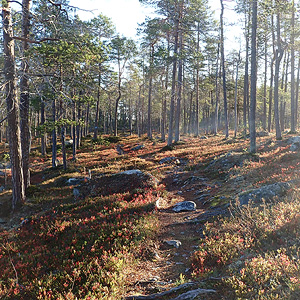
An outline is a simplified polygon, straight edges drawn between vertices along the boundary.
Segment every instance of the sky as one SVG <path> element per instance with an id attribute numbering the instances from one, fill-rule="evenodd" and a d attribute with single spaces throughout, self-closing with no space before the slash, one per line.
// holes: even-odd
<path id="1" fill-rule="evenodd" d="M 117 32 L 126 37 L 135 38 L 137 26 L 144 21 L 146 16 L 153 16 L 153 9 L 144 5 L 140 4 L 139 0 L 69 0 L 70 5 L 86 10 L 92 10 L 89 12 L 78 10 L 76 11 L 82 20 L 87 20 L 93 18 L 101 13 L 110 18 L 115 25 Z M 225 26 L 225 33 L 228 47 L 225 46 L 225 50 L 230 46 L 230 48 L 239 48 L 240 46 L 239 38 L 241 35 L 241 30 L 240 25 L 235 26 L 231 25 L 232 22 L 237 21 L 238 18 L 233 10 L 234 5 L 234 1 L 225 1 L 225 8 L 224 16 Z M 219 21 L 220 11 L 220 0 L 209 0 L 209 4 L 215 12 L 215 16 Z"/>
<path id="2" fill-rule="evenodd" d="M 110 18 L 111 18 L 116 27 L 117 32 L 124 36 L 134 38 L 136 33 L 136 29 L 139 23 L 142 23 L 145 19 L 145 17 L 152 14 L 153 10 L 144 6 L 139 3 L 139 0 L 76 0 L 70 0 L 70 5 L 87 10 L 92 10 L 92 12 L 86 12 L 78 10 L 77 12 L 81 19 L 86 20 L 93 18 L 101 13 Z"/>

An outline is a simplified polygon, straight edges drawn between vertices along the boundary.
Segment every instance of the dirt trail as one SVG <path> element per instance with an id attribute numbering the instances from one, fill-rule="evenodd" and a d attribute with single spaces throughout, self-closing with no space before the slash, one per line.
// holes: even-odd
<path id="1" fill-rule="evenodd" d="M 204 178 L 199 173 L 197 178 L 204 179 L 196 182 L 188 180 L 197 176 L 193 171 L 187 172 L 180 168 L 174 166 L 173 170 L 168 173 L 163 181 L 168 191 L 169 201 L 165 202 L 162 209 L 157 210 L 157 215 L 159 222 L 160 232 L 153 250 L 154 256 L 152 260 L 146 261 L 138 267 L 140 271 L 131 278 L 134 282 L 129 293 L 131 295 L 137 295 L 141 294 L 146 295 L 164 291 L 174 287 L 174 283 L 178 283 L 185 280 L 192 279 L 191 272 L 190 258 L 192 254 L 198 247 L 200 239 L 203 237 L 203 230 L 202 223 L 192 221 L 207 210 L 203 204 L 208 196 L 205 189 L 209 184 L 208 179 Z M 194 201 L 198 207 L 195 211 L 181 212 L 173 212 L 172 207 L 175 203 L 181 201 Z M 177 240 L 181 242 L 181 246 L 177 248 L 169 245 L 164 241 Z M 200 194 L 204 195 L 201 200 L 197 200 Z M 202 183 L 205 179 L 205 184 Z"/>

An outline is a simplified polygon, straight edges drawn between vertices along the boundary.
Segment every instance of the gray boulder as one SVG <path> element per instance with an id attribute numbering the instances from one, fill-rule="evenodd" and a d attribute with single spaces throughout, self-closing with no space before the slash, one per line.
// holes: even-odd
<path id="1" fill-rule="evenodd" d="M 196 203 L 192 201 L 182 201 L 184 202 L 180 202 L 174 205 L 176 206 L 173 207 L 173 211 L 177 212 L 188 211 L 192 211 L 196 210 Z"/>
<path id="2" fill-rule="evenodd" d="M 300 150 L 300 142 L 297 142 L 293 143 L 290 147 L 290 151 L 291 151 L 295 152 Z"/>
<path id="3" fill-rule="evenodd" d="M 288 142 L 288 144 L 300 143 L 300 136 L 296 136 L 294 137 L 290 137 L 287 142 Z"/>
<path id="4" fill-rule="evenodd" d="M 266 200 L 272 200 L 275 196 L 280 197 L 285 195 L 287 191 L 291 188 L 291 184 L 287 182 L 278 182 L 280 183 L 276 183 L 260 187 L 260 188 L 250 190 L 243 192 L 238 195 L 238 198 L 240 205 L 248 205 L 250 201 L 254 202 L 255 203 L 261 203 L 263 199 Z"/>

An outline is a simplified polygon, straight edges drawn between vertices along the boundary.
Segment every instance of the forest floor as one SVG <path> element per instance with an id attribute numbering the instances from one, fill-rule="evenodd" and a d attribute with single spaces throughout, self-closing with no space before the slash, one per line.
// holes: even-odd
<path id="1" fill-rule="evenodd" d="M 276 229 L 276 236 L 271 236 L 267 225 L 268 234 L 259 229 L 255 221 L 266 224 L 266 214 L 272 225 L 272 235 L 277 223 L 265 211 L 272 208 L 264 208 L 264 216 L 254 209 L 233 217 L 228 215 L 228 208 L 232 208 L 239 193 L 273 183 L 284 182 L 298 179 L 300 170 L 300 153 L 290 151 L 289 135 L 287 133 L 281 141 L 276 141 L 273 135 L 257 138 L 258 153 L 254 155 L 248 154 L 249 142 L 242 137 L 225 139 L 221 136 L 212 136 L 199 138 L 183 137 L 182 141 L 170 148 L 158 140 L 154 142 L 137 136 L 119 138 L 103 137 L 96 142 L 88 138 L 84 139 L 76 161 L 72 161 L 70 148 L 68 156 L 68 171 L 63 171 L 61 166 L 55 169 L 51 168 L 51 156 L 41 157 L 38 147 L 33 149 L 31 157 L 32 181 L 27 202 L 20 210 L 12 214 L 10 210 L 11 193 L 9 189 L 10 169 L 0 171 L 6 174 L 7 188 L 0 192 L 0 236 L 1 242 L 0 261 L 3 266 L 0 283 L 0 297 L 6 299 L 88 299 L 173 299 L 191 290 L 202 288 L 203 294 L 181 299 L 272 299 L 273 295 L 281 299 L 298 299 L 300 286 L 298 279 L 300 267 L 294 261 L 283 256 L 278 257 L 273 253 L 282 248 L 281 253 L 295 257 L 299 254 L 297 242 L 284 248 L 285 238 L 298 228 L 298 201 L 293 198 L 298 186 L 293 187 L 287 198 L 292 200 L 294 207 L 290 216 L 285 209 L 281 210 L 287 223 L 281 223 L 284 233 Z M 260 272 L 260 279 L 264 271 L 271 278 L 274 274 L 263 264 L 269 264 L 268 258 L 288 261 L 289 269 L 278 268 L 281 277 L 275 272 L 275 284 L 266 276 L 258 282 L 257 278 L 243 277 L 241 272 Z M 153 176 L 155 183 L 128 182 L 124 178 L 111 176 L 129 170 L 140 170 Z M 197 207 L 195 211 L 173 212 L 173 206 L 180 201 L 194 201 Z M 261 259 L 258 270 L 254 267 L 249 271 L 246 266 L 252 263 L 253 252 L 256 260 Z M 181 245 L 177 248 L 166 244 L 171 240 L 181 241 Z M 80 184 L 67 184 L 69 178 L 81 179 Z M 270 246 L 269 240 L 283 242 L 280 247 Z M 0 177 L 0 186 L 5 186 L 5 175 Z M 7 151 L 2 143 L 1 156 Z M 138 297 L 155 294 L 152 298 Z M 173 289 L 177 286 L 182 287 L 180 291 Z M 251 234 L 245 228 L 252 228 Z M 195 284 L 187 287 L 185 283 Z M 293 224 L 292 230 L 287 224 Z"/>

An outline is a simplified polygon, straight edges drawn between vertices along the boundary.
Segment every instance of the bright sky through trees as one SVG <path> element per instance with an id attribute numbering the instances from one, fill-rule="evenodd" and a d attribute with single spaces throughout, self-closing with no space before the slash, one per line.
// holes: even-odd
<path id="1" fill-rule="evenodd" d="M 118 32 L 122 35 L 133 38 L 135 37 L 138 25 L 144 21 L 146 16 L 151 16 L 153 13 L 153 9 L 140 4 L 139 0 L 83 0 L 70 0 L 70 5 L 83 9 L 75 12 L 81 17 L 79 18 L 86 20 L 93 18 L 101 13 L 110 18 L 115 25 Z M 232 47 L 233 45 L 238 48 L 240 47 L 238 39 L 241 34 L 241 30 L 240 25 L 234 25 L 232 24 L 238 21 L 236 14 L 234 11 L 234 2 L 226 1 L 225 3 L 225 11 L 224 15 L 225 21 L 225 34 L 228 44 Z M 216 19 L 219 19 L 220 11 L 220 0 L 210 0 L 209 4 L 214 12 Z M 91 10 L 89 12 L 85 10 Z"/>
<path id="2" fill-rule="evenodd" d="M 145 16 L 150 16 L 153 10 L 144 6 L 139 3 L 139 0 L 87 0 L 83 1 L 79 0 L 70 0 L 70 4 L 79 8 L 87 10 L 91 10 L 93 12 L 77 11 L 77 12 L 82 19 L 86 20 L 95 17 L 101 13 L 110 18 L 111 18 L 116 27 L 117 31 L 122 35 L 133 38 L 136 34 L 136 30 L 139 23 L 141 23 L 145 20 Z"/>

